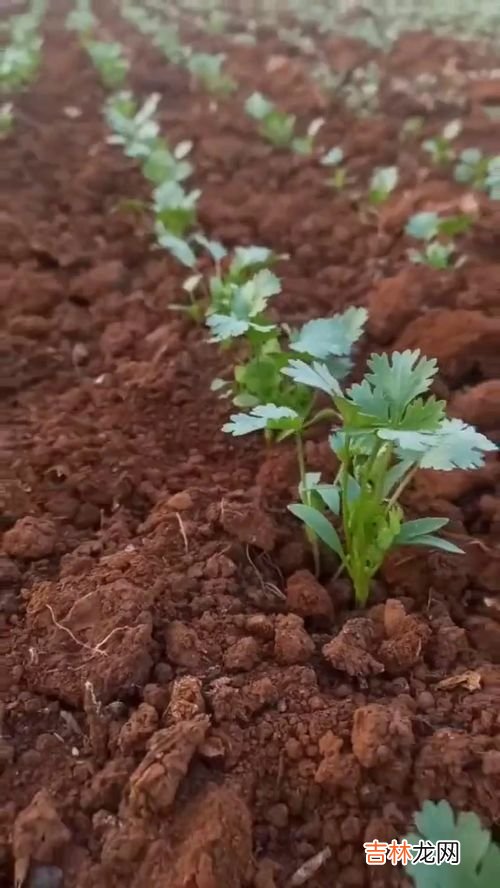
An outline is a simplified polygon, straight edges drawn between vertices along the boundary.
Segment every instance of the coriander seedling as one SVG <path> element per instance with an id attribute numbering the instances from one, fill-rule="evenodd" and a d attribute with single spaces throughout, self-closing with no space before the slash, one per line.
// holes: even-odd
<path id="1" fill-rule="evenodd" d="M 500 156 L 489 158 L 482 153 L 479 149 L 471 148 L 461 152 L 454 173 L 454 177 L 457 182 L 470 184 L 477 188 L 487 191 L 492 199 L 500 199 Z"/>
<path id="2" fill-rule="evenodd" d="M 495 445 L 472 427 L 457 419 L 448 419 L 445 414 L 445 403 L 427 394 L 437 371 L 436 360 L 422 357 L 418 351 L 408 351 L 389 355 L 372 355 L 368 362 L 369 371 L 361 383 L 354 384 L 346 393 L 342 393 L 337 382 L 331 385 L 330 395 L 341 419 L 340 427 L 331 435 L 330 444 L 341 465 L 332 485 L 338 495 L 338 509 L 329 507 L 341 522 L 342 538 L 320 509 L 300 503 L 289 507 L 337 556 L 353 582 L 357 606 L 364 606 L 368 599 L 372 579 L 380 568 L 388 552 L 399 545 L 425 546 L 451 553 L 462 553 L 454 543 L 435 535 L 449 520 L 444 518 L 423 518 L 406 521 L 398 500 L 420 467 L 447 471 L 457 468 L 477 468 L 483 464 L 484 453 L 496 450 Z M 332 491 L 331 502 L 337 505 Z"/>
<path id="3" fill-rule="evenodd" d="M 327 181 L 329 185 L 338 190 L 342 190 L 347 183 L 348 179 L 347 169 L 342 164 L 344 157 L 344 153 L 342 148 L 337 146 L 331 149 L 321 158 L 321 164 L 333 170 L 332 174 Z"/>
<path id="4" fill-rule="evenodd" d="M 236 83 L 228 74 L 223 71 L 223 67 L 226 57 L 224 53 L 215 54 L 201 53 L 193 53 L 188 60 L 187 65 L 189 72 L 194 80 L 201 83 L 206 90 L 213 95 L 219 97 L 227 96 L 236 89 Z"/>
<path id="5" fill-rule="evenodd" d="M 160 98 L 159 94 L 151 94 L 140 107 L 131 92 L 125 91 L 112 95 L 105 104 L 105 115 L 107 123 L 113 133 L 107 140 L 109 144 L 121 146 L 128 157 L 145 160 L 149 157 L 159 135 L 159 123 L 154 119 Z"/>
<path id="6" fill-rule="evenodd" d="M 454 160 L 456 153 L 452 143 L 458 136 L 463 128 L 460 120 L 455 120 L 447 124 L 439 135 L 432 139 L 425 140 L 422 147 L 429 154 L 434 165 L 439 166 L 449 164 Z"/>
<path id="7" fill-rule="evenodd" d="M 368 197 L 371 204 L 376 207 L 386 202 L 397 185 L 399 178 L 398 168 L 395 166 L 391 166 L 377 169 L 373 174 L 370 183 Z"/>
<path id="8" fill-rule="evenodd" d="M 438 213 L 432 212 L 420 212 L 413 215 L 407 224 L 405 230 L 407 234 L 426 243 L 422 251 L 411 248 L 408 252 L 410 260 L 416 264 L 425 264 L 438 270 L 443 270 L 451 267 L 456 250 L 452 237 L 466 232 L 471 228 L 472 218 L 464 214 L 440 218 Z M 465 257 L 461 257 L 457 264 L 463 263 Z"/>
<path id="9" fill-rule="evenodd" d="M 193 144 L 189 141 L 179 142 L 172 151 L 164 138 L 157 138 L 151 144 L 151 150 L 142 165 L 142 172 L 145 178 L 154 184 L 159 185 L 167 180 L 181 182 L 190 176 L 192 172 L 192 164 L 186 159 L 191 150 Z"/>
<path id="10" fill-rule="evenodd" d="M 245 110 L 249 116 L 258 121 L 260 135 L 276 147 L 288 147 L 299 154 L 308 154 L 312 152 L 315 137 L 323 124 L 323 118 L 318 118 L 310 123 L 305 137 L 296 137 L 295 132 L 296 119 L 295 115 L 285 113 L 276 108 L 275 104 L 266 98 L 261 93 L 255 92 L 245 101 Z"/>
<path id="11" fill-rule="evenodd" d="M 244 408 L 251 408 L 249 413 L 233 414 L 222 430 L 238 437 L 262 429 L 268 442 L 274 434 L 279 441 L 291 435 L 295 437 L 300 481 L 299 494 L 305 506 L 318 505 L 316 493 L 322 497 L 326 485 L 319 485 L 319 478 L 312 491 L 314 477 L 306 472 L 303 437 L 308 428 L 321 420 L 334 418 L 338 414 L 330 407 L 317 409 L 316 398 L 318 391 L 331 395 L 332 390 L 340 392 L 339 380 L 345 377 L 351 366 L 350 355 L 354 344 L 361 335 L 368 315 L 364 309 L 352 307 L 342 314 L 307 322 L 299 331 L 291 331 L 287 350 L 282 346 L 277 328 L 268 330 L 260 351 L 255 351 L 247 364 L 236 368 L 236 380 L 241 390 L 232 403 Z M 319 554 L 317 536 L 313 527 L 305 530 L 312 547 L 316 569 L 319 573 Z M 221 389 L 221 380 L 216 380 L 216 388 Z"/>
<path id="12" fill-rule="evenodd" d="M 196 224 L 196 205 L 201 193 L 198 189 L 186 192 L 178 182 L 166 180 L 153 191 L 153 208 L 155 219 L 155 230 L 158 244 L 166 249 L 179 261 L 190 268 L 196 264 L 196 257 L 186 237 L 187 232 Z"/>
<path id="13" fill-rule="evenodd" d="M 103 41 L 98 41 L 86 40 L 85 45 L 94 65 L 97 69 L 104 85 L 108 89 L 115 89 L 123 84 L 129 68 L 129 62 L 124 56 L 122 46 L 118 43 L 110 43 Z"/>

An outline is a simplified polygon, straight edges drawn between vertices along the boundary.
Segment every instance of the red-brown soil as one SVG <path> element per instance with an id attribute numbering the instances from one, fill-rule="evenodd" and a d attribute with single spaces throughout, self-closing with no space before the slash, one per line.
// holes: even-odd
<path id="1" fill-rule="evenodd" d="M 207 385 L 228 363 L 196 328 L 167 308 L 179 299 L 184 272 L 167 255 L 154 251 L 145 221 L 115 209 L 122 198 L 147 194 L 135 165 L 105 143 L 102 88 L 74 38 L 57 27 L 67 8 L 56 3 L 48 19 L 43 65 L 37 82 L 15 102 L 22 113 L 12 136 L 2 146 L 1 262 L 0 266 L 2 437 L 0 600 L 0 884 L 7 887 L 31 870 L 29 885 L 61 885 L 78 888 L 151 885 L 167 888 L 282 888 L 304 861 L 326 848 L 331 852 L 307 886 L 403 886 L 400 868 L 366 868 L 361 842 L 402 836 L 421 800 L 447 798 L 455 807 L 476 810 L 489 826 L 500 822 L 500 465 L 493 459 L 476 473 L 420 474 L 406 500 L 413 513 L 447 515 L 466 556 L 397 552 L 385 565 L 366 613 L 353 612 L 349 586 L 327 566 L 318 584 L 299 528 L 283 508 L 295 491 L 294 456 L 286 449 L 267 452 L 259 440 L 232 441 L 219 432 L 227 411 Z M 422 175 L 425 159 L 414 142 L 400 143 L 396 135 L 409 109 L 388 99 L 380 119 L 353 120 L 337 104 L 324 108 L 304 61 L 269 37 L 253 49 L 200 37 L 200 46 L 225 47 L 241 90 L 214 111 L 204 95 L 113 14 L 108 31 L 125 42 L 131 52 L 134 90 L 162 92 L 161 120 L 170 138 L 192 138 L 203 228 L 227 245 L 263 243 L 291 256 L 278 267 L 284 284 L 277 310 L 291 323 L 360 303 L 370 307 L 368 348 L 418 347 L 441 362 L 438 391 L 450 399 L 451 410 L 500 441 L 500 210 L 480 196 L 480 219 L 464 247 L 470 261 L 457 272 L 441 273 L 408 266 L 402 227 L 412 209 L 454 203 L 462 194 L 447 171 Z M 260 87 L 304 120 L 325 112 L 325 147 L 340 142 L 362 182 L 377 164 L 400 162 L 403 184 L 378 221 L 361 218 L 349 197 L 332 193 L 317 162 L 272 150 L 261 141 L 242 109 L 243 98 Z M 459 70 L 486 65 L 473 48 L 417 34 L 394 48 L 386 69 L 408 75 L 456 56 Z M 488 147 L 500 134 L 500 124 L 489 123 L 472 96 L 465 109 L 464 143 Z M 306 444 L 309 466 L 325 469 L 325 450 L 318 436 Z M 271 80 L 265 64 L 283 56 Z M 435 132 L 441 108 L 428 125 Z"/>

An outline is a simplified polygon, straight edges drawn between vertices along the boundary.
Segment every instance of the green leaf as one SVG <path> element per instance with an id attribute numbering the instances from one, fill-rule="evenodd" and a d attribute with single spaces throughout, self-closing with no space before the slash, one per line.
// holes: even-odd
<path id="1" fill-rule="evenodd" d="M 380 168 L 375 171 L 371 179 L 370 186 L 370 194 L 379 195 L 382 200 L 386 198 L 395 188 L 397 185 L 399 177 L 399 172 L 397 166 L 390 166 L 388 167 Z"/>
<path id="2" fill-rule="evenodd" d="M 353 344 L 360 338 L 368 316 L 366 309 L 362 308 L 351 307 L 341 314 L 337 314 L 330 318 L 315 319 L 306 323 L 290 342 L 290 349 L 305 353 L 319 359 L 324 360 L 331 356 L 341 356 L 350 354 Z"/>
<path id="3" fill-rule="evenodd" d="M 219 242 L 214 240 L 210 240 L 201 233 L 196 233 L 191 236 L 191 241 L 196 243 L 208 252 L 214 263 L 219 263 L 227 254 L 226 248 Z"/>
<path id="4" fill-rule="evenodd" d="M 445 419 L 441 424 L 439 431 L 429 435 L 428 445 L 422 456 L 418 460 L 420 467 L 449 471 L 456 468 L 465 469 L 471 469 L 479 467 L 484 464 L 484 453 L 497 451 L 496 445 L 472 426 L 468 425 L 459 419 Z"/>
<path id="5" fill-rule="evenodd" d="M 321 164 L 327 166 L 336 166 L 341 163 L 344 159 L 344 152 L 342 148 L 337 146 L 330 149 L 321 159 Z"/>
<path id="6" fill-rule="evenodd" d="M 405 230 L 407 234 L 418 239 L 429 240 L 437 235 L 438 231 L 439 215 L 434 212 L 420 212 L 413 215 L 409 220 L 406 226 Z"/>
<path id="7" fill-rule="evenodd" d="M 267 269 L 262 269 L 255 274 L 251 279 L 237 289 L 233 298 L 233 311 L 237 317 L 246 318 L 251 318 L 262 313 L 266 309 L 269 299 L 281 292 L 281 284 L 277 276 Z"/>
<path id="8" fill-rule="evenodd" d="M 239 436 L 267 428 L 274 430 L 280 430 L 287 429 L 296 430 L 300 428 L 301 420 L 296 411 L 286 407 L 282 407 L 272 404 L 254 406 L 249 414 L 234 414 L 230 416 L 230 421 L 223 426 L 222 430 L 235 436 Z"/>
<path id="9" fill-rule="evenodd" d="M 431 518 L 425 518 L 417 519 L 405 522 L 402 524 L 397 538 L 395 542 L 402 545 L 408 544 L 419 537 L 424 536 L 435 531 L 439 530 L 450 521 L 446 518 Z"/>
<path id="10" fill-rule="evenodd" d="M 207 324 L 212 332 L 211 342 L 223 341 L 241 336 L 247 332 L 250 326 L 247 320 L 237 318 L 231 315 L 213 314 L 207 317 Z"/>
<path id="11" fill-rule="evenodd" d="M 255 92 L 245 101 L 245 112 L 257 120 L 262 120 L 274 111 L 275 107 L 273 103 L 267 99 L 259 92 Z"/>
<path id="12" fill-rule="evenodd" d="M 157 240 L 160 246 L 166 249 L 180 262 L 188 267 L 193 267 L 196 263 L 196 256 L 187 242 L 181 238 L 170 234 L 165 228 L 157 226 Z"/>
<path id="13" fill-rule="evenodd" d="M 325 364 L 321 364 L 316 361 L 310 366 L 301 360 L 290 360 L 289 365 L 282 369 L 282 373 L 297 382 L 323 391 L 332 397 L 341 394 L 341 390 L 337 381 L 332 375 Z"/>
<path id="14" fill-rule="evenodd" d="M 462 151 L 459 156 L 459 160 L 463 163 L 470 166 L 475 166 L 480 163 L 483 157 L 482 153 L 479 149 L 475 148 L 469 148 Z"/>
<path id="15" fill-rule="evenodd" d="M 460 813 L 456 818 L 448 802 L 442 801 L 436 804 L 428 801 L 422 805 L 422 810 L 415 815 L 415 821 L 419 834 L 412 834 L 406 837 L 409 843 L 414 845 L 423 839 L 433 843 L 455 841 L 460 843 L 460 863 L 456 865 L 446 863 L 427 865 L 420 863 L 410 863 L 404 868 L 414 880 L 416 888 L 495 888 L 500 882 L 500 849 L 492 841 L 490 832 L 482 827 L 478 817 L 473 812 Z"/>
<path id="16" fill-rule="evenodd" d="M 465 554 L 463 550 L 451 542 L 443 538 L 431 534 L 420 536 L 403 544 L 405 545 L 421 546 L 439 549 L 448 553 L 455 554 Z"/>
<path id="17" fill-rule="evenodd" d="M 302 504 L 293 504 L 288 506 L 289 511 L 305 523 L 304 524 L 334 552 L 341 558 L 343 558 L 343 551 L 341 543 L 337 533 L 331 524 L 322 513 L 313 507 Z"/>
<path id="18" fill-rule="evenodd" d="M 230 267 L 231 275 L 238 276 L 242 272 L 257 266 L 264 266 L 272 260 L 273 256 L 273 251 L 266 247 L 254 246 L 242 247 L 235 247 L 234 256 Z"/>
<path id="19" fill-rule="evenodd" d="M 353 385 L 347 393 L 346 398 L 336 402 L 345 420 L 346 426 L 354 425 L 362 428 L 368 426 L 408 427 L 418 429 L 424 418 L 429 426 L 434 415 L 436 427 L 443 414 L 442 404 L 431 398 L 425 404 L 419 401 L 409 409 L 410 404 L 418 395 L 427 391 L 437 370 L 436 360 L 421 357 L 420 352 L 407 350 L 401 353 L 395 352 L 390 355 L 372 355 L 368 361 L 369 371 L 361 383 Z M 405 417 L 407 411 L 409 416 Z"/>

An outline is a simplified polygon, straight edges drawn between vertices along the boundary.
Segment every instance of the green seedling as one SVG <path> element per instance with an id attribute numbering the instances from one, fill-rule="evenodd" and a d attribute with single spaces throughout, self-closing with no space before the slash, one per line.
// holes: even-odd
<path id="1" fill-rule="evenodd" d="M 91 9 L 88 0 L 79 0 L 76 8 L 71 11 L 66 18 L 65 25 L 68 30 L 75 31 L 84 39 L 88 39 L 95 30 L 97 26 L 97 20 Z"/>
<path id="2" fill-rule="evenodd" d="M 321 158 L 321 164 L 333 170 L 332 175 L 328 178 L 328 183 L 337 190 L 342 190 L 348 182 L 348 174 L 347 169 L 343 166 L 344 154 L 343 149 L 337 146 L 331 149 Z"/>
<path id="3" fill-rule="evenodd" d="M 196 222 L 196 206 L 201 193 L 197 188 L 187 193 L 178 182 L 166 180 L 153 191 L 153 208 L 155 219 L 155 231 L 158 244 L 169 251 L 177 260 L 189 267 L 193 267 L 196 262 L 196 256 L 188 241 L 187 234 L 189 230 L 193 228 Z"/>
<path id="4" fill-rule="evenodd" d="M 181 44 L 178 28 L 174 25 L 168 25 L 158 24 L 152 34 L 152 42 L 172 64 L 183 64 L 187 62 L 189 58 L 189 50 Z"/>
<path id="5" fill-rule="evenodd" d="M 308 154 L 312 152 L 315 137 L 323 124 L 324 120 L 320 117 L 310 123 L 305 137 L 297 137 L 295 133 L 296 119 L 295 115 L 288 114 L 277 109 L 274 103 L 264 97 L 261 93 L 255 92 L 246 100 L 245 107 L 247 114 L 259 123 L 259 132 L 264 138 L 276 147 L 282 148 L 287 147 L 300 154 Z"/>
<path id="6" fill-rule="evenodd" d="M 236 82 L 227 74 L 223 71 L 223 67 L 226 56 L 222 53 L 217 54 L 199 53 L 194 53 L 190 57 L 187 63 L 188 69 L 195 81 L 200 82 L 205 89 L 211 94 L 215 96 L 222 97 L 228 95 L 236 89 Z"/>
<path id="7" fill-rule="evenodd" d="M 0 91 L 9 92 L 21 89 L 33 79 L 39 67 L 41 55 L 42 40 L 36 31 L 38 23 L 37 17 L 27 14 L 27 15 L 15 17 L 10 24 L 10 42 L 7 46 L 0 48 Z"/>
<path id="8" fill-rule="evenodd" d="M 449 164 L 455 159 L 456 153 L 452 143 L 458 136 L 463 128 L 460 120 L 455 120 L 447 124 L 439 135 L 432 139 L 425 140 L 422 147 L 430 156 L 433 164 L 437 166 L 441 166 Z"/>
<path id="9" fill-rule="evenodd" d="M 406 865 L 406 871 L 414 883 L 415 888 L 493 888 L 500 884 L 500 846 L 493 841 L 490 831 L 483 827 L 477 815 L 471 812 L 461 812 L 456 815 L 447 801 L 436 803 L 426 801 L 419 812 L 414 816 L 416 832 L 406 836 L 407 842 L 414 847 L 431 843 L 438 847 L 438 843 L 459 843 L 459 862 L 454 864 L 447 862 L 425 864 L 421 862 L 412 862 Z"/>
<path id="10" fill-rule="evenodd" d="M 146 161 L 156 144 L 159 134 L 159 123 L 154 119 L 160 98 L 159 94 L 151 94 L 140 108 L 136 100 L 130 92 L 121 92 L 111 96 L 105 106 L 105 115 L 107 123 L 113 133 L 107 140 L 109 144 L 122 146 L 126 156 Z"/>
<path id="11" fill-rule="evenodd" d="M 407 234 L 415 238 L 427 242 L 423 250 L 410 249 L 408 254 L 411 261 L 416 264 L 425 264 L 441 271 L 452 266 L 456 250 L 453 238 L 468 231 L 472 224 L 472 218 L 464 214 L 440 218 L 436 212 L 419 212 L 412 216 L 406 226 L 405 230 Z M 461 256 L 457 264 L 462 264 L 465 258 Z"/>
<path id="12" fill-rule="evenodd" d="M 460 153 L 454 173 L 454 177 L 457 182 L 469 184 L 479 189 L 487 191 L 492 199 L 500 199 L 500 156 L 489 158 L 476 148 L 469 148 Z"/>
<path id="13" fill-rule="evenodd" d="M 161 22 L 147 10 L 132 3 L 123 3 L 121 9 L 123 17 L 139 30 L 143 35 L 153 37 L 161 28 Z"/>
<path id="14" fill-rule="evenodd" d="M 424 546 L 458 554 L 462 551 L 453 543 L 436 535 L 449 521 L 445 518 L 422 518 L 405 522 L 399 499 L 419 468 L 443 470 L 476 468 L 483 464 L 485 452 L 497 450 L 495 445 L 472 427 L 457 419 L 446 419 L 445 403 L 427 394 L 437 371 L 436 360 L 422 357 L 418 351 L 408 351 L 389 355 L 372 355 L 368 362 L 369 370 L 362 382 L 354 385 L 344 393 L 336 380 L 323 382 L 323 390 L 328 390 L 339 419 L 339 427 L 330 437 L 330 444 L 341 465 L 331 487 L 328 508 L 341 523 L 343 539 L 321 510 L 303 503 L 291 505 L 290 510 L 337 555 L 352 581 L 357 606 L 365 606 L 369 596 L 371 583 L 389 551 L 399 546 Z M 323 377 L 320 364 L 315 369 Z"/>
<path id="15" fill-rule="evenodd" d="M 267 338 L 256 345 L 251 343 L 252 355 L 248 363 L 236 368 L 236 380 L 241 390 L 233 401 L 238 407 L 251 408 L 249 413 L 233 414 L 222 430 L 236 436 L 262 430 L 269 442 L 274 434 L 279 441 L 291 435 L 295 436 L 300 481 L 299 494 L 304 505 L 311 507 L 318 504 L 318 498 L 326 485 L 321 485 L 317 477 L 306 472 L 303 437 L 308 428 L 321 420 L 334 418 L 336 414 L 332 408 L 319 408 L 316 402 L 318 390 L 329 394 L 347 374 L 351 366 L 350 354 L 355 343 L 361 335 L 367 316 L 365 309 L 352 308 L 331 318 L 316 319 L 307 323 L 298 331 L 291 331 L 287 350 L 281 345 L 279 332 L 275 327 L 267 331 Z M 318 536 L 310 526 L 305 532 L 311 544 L 316 570 L 319 574 L 319 559 Z M 316 485 L 312 491 L 313 480 Z"/>
<path id="16" fill-rule="evenodd" d="M 371 204 L 376 207 L 381 205 L 387 201 L 391 194 L 398 184 L 399 176 L 398 168 L 395 166 L 391 166 L 377 169 L 373 174 L 370 182 L 368 198 Z"/>
<path id="17" fill-rule="evenodd" d="M 122 85 L 127 75 L 129 68 L 129 62 L 124 56 L 122 46 L 118 43 L 110 43 L 103 41 L 95 41 L 87 40 L 85 45 L 94 65 L 97 69 L 104 85 L 108 89 L 115 89 Z"/>
<path id="18" fill-rule="evenodd" d="M 12 103 L 5 103 L 0 106 L 0 139 L 5 138 L 12 132 L 14 124 L 14 112 Z"/>
<path id="19" fill-rule="evenodd" d="M 181 182 L 190 176 L 193 170 L 190 162 L 186 159 L 192 148 L 192 143 L 188 141 L 179 142 L 172 151 L 166 140 L 160 137 L 154 140 L 149 154 L 145 159 L 142 165 L 142 172 L 145 178 L 157 186 L 167 180 Z"/>

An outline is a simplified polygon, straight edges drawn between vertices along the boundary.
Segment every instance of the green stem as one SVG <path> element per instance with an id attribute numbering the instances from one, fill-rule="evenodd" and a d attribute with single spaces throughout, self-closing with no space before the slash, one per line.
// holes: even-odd
<path id="1" fill-rule="evenodd" d="M 313 557 L 315 577 L 318 577 L 320 573 L 320 557 L 318 541 L 316 535 L 310 529 L 306 529 L 306 536 L 310 544 Z M 295 434 L 300 481 L 304 486 L 306 473 L 304 449 L 301 432 Z M 311 505 L 309 494 L 306 492 L 306 505 Z"/>
<path id="2" fill-rule="evenodd" d="M 388 501 L 387 507 L 388 509 L 392 508 L 399 499 L 401 495 L 407 486 L 414 477 L 419 467 L 418 465 L 415 465 L 402 480 L 398 486 L 393 493 Z"/>

